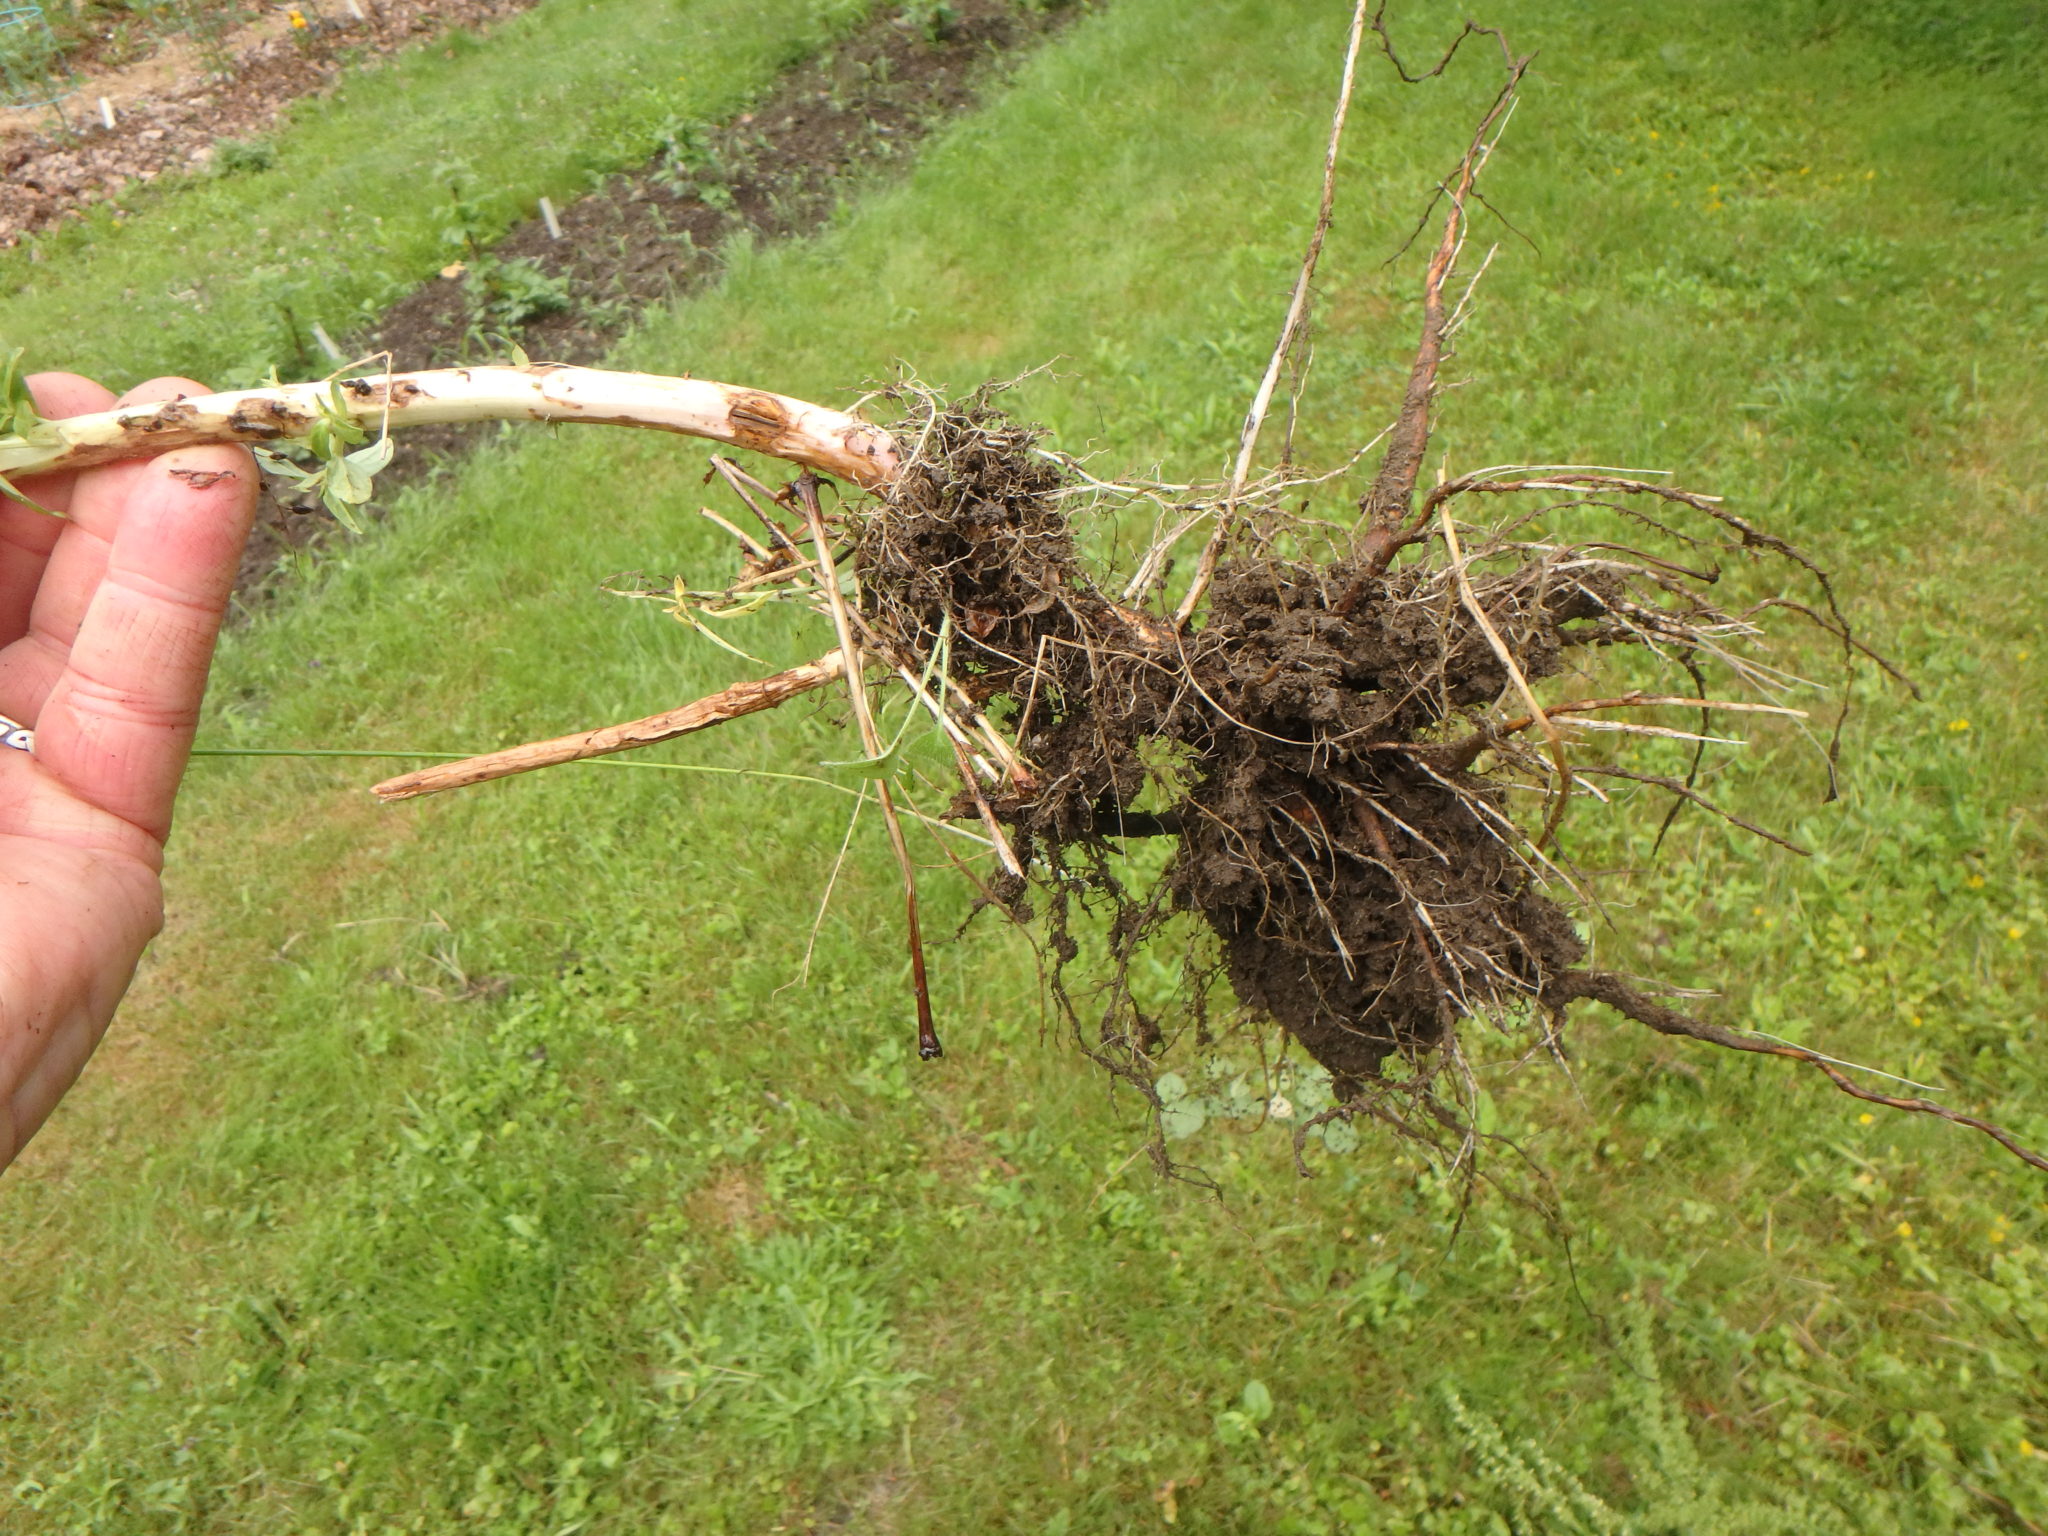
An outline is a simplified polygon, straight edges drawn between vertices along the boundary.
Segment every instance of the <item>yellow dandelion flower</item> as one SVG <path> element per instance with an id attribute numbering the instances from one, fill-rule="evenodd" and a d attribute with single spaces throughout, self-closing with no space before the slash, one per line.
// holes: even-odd
<path id="1" fill-rule="evenodd" d="M 1980 874 L 1971 874 L 1966 881 L 1966 885 L 1971 889 L 1982 889 L 1986 884 L 1986 878 Z"/>
<path id="2" fill-rule="evenodd" d="M 1947 728 L 1950 732 L 1960 733 L 1971 730 L 1971 724 L 1967 718 L 1958 718 L 1950 721 Z"/>
<path id="3" fill-rule="evenodd" d="M 1649 137 L 1652 141 L 1661 139 L 1661 135 L 1659 131 L 1653 129 L 1649 131 Z"/>
<path id="4" fill-rule="evenodd" d="M 1910 1018 L 1909 1022 L 1911 1027 L 1918 1028 L 1922 1027 L 1924 1022 L 1922 1015 L 1918 1014 L 1914 1014 Z"/>
<path id="5" fill-rule="evenodd" d="M 2023 1437 L 2019 1440 L 2019 1453 L 2023 1456 L 2032 1457 L 2039 1453 L 2030 1441 Z"/>
<path id="6" fill-rule="evenodd" d="M 1910 1222 L 1900 1221 L 1895 1228 L 1895 1234 L 1902 1239 L 1912 1238 L 1914 1230 Z"/>
<path id="7" fill-rule="evenodd" d="M 1874 1123 L 1875 1117 L 1872 1113 L 1866 1112 L 1859 1115 L 1858 1119 L 1860 1124 L 1867 1125 Z"/>
<path id="8" fill-rule="evenodd" d="M 2022 927 L 2018 925 L 2009 925 L 2006 930 L 2006 936 L 2012 940 L 2019 940 L 2023 935 L 2024 931 Z"/>
<path id="9" fill-rule="evenodd" d="M 302 11 L 294 9 L 288 13 L 289 24 L 294 29 L 305 29 L 308 25 L 307 19 Z"/>

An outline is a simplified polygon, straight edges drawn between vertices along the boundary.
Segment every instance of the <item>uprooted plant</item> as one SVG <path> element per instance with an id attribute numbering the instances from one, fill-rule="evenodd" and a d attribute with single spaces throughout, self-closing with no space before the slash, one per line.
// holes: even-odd
<path id="1" fill-rule="evenodd" d="M 780 601 L 829 619 L 835 643 L 815 661 L 647 719 L 420 770 L 376 787 L 391 801 L 672 738 L 783 703 L 843 678 L 904 884 L 922 1055 L 937 1056 L 905 816 L 976 825 L 988 858 L 965 869 L 987 902 L 1024 919 L 1041 903 L 1052 993 L 1085 1052 L 1161 1108 L 1153 1079 L 1185 1020 L 1143 1005 L 1130 979 L 1140 954 L 1199 932 L 1182 995 L 1196 1003 L 1219 973 L 1244 1008 L 1280 1024 L 1333 1079 L 1335 1106 L 1296 1127 L 1297 1153 L 1316 1124 L 1365 1116 L 1459 1158 L 1478 1144 L 1462 1028 L 1484 1020 L 1540 1052 L 1557 1052 L 1571 1004 L 1595 1001 L 1660 1033 L 1810 1064 L 1855 1098 L 1980 1129 L 2037 1169 L 2048 1162 L 1997 1126 L 1924 1098 L 1890 1095 L 1822 1052 L 1695 1019 L 1589 959 L 1574 919 L 1598 894 L 1560 849 L 1558 831 L 1574 805 L 1622 808 L 1651 791 L 1791 846 L 1715 805 L 1698 787 L 1699 752 L 1720 720 L 1804 714 L 1787 702 L 1798 682 L 1765 659 L 1772 627 L 1787 620 L 1823 631 L 1851 664 L 1864 656 L 1820 566 L 1720 502 L 1643 472 L 1535 463 L 1444 474 L 1418 494 L 1443 367 L 1484 262 L 1464 271 L 1477 189 L 1529 65 L 1497 32 L 1469 25 L 1441 62 L 1420 76 L 1400 66 L 1377 11 L 1355 10 L 1313 235 L 1226 479 L 1209 486 L 1103 480 L 1003 412 L 994 386 L 951 401 L 913 382 L 883 392 L 898 412 L 889 427 L 759 390 L 540 364 L 342 378 L 38 422 L 15 391 L 0 402 L 0 476 L 33 474 L 204 441 L 311 445 L 314 465 L 297 469 L 345 513 L 389 454 L 389 430 L 411 423 L 512 417 L 638 425 L 697 435 L 794 462 L 804 472 L 778 488 L 721 456 L 711 462 L 744 511 L 709 515 L 738 541 L 739 576 L 715 589 L 680 581 L 656 595 L 701 632 Z M 1433 205 L 1442 215 L 1422 286 L 1422 333 L 1403 398 L 1353 519 L 1312 521 L 1294 504 L 1347 472 L 1255 471 L 1264 422 L 1303 330 L 1335 192 L 1339 146 L 1362 45 L 1369 34 L 1410 84 L 1442 72 L 1469 37 L 1498 44 L 1505 78 Z M 871 694 L 897 687 L 945 740 L 959 787 L 943 810 L 914 809 Z M 1157 536 L 1118 580 L 1088 563 L 1088 531 L 1149 506 Z M 1656 774 L 1593 747 L 1641 735 L 1692 744 L 1694 773 Z M 1713 597 L 1724 559 L 1775 569 L 1796 588 L 1738 604 Z M 1176 550 L 1206 533 L 1186 588 L 1168 592 Z M 1129 859 L 1137 839 L 1171 840 L 1165 859 Z M 868 493 L 828 506 L 824 475 Z"/>

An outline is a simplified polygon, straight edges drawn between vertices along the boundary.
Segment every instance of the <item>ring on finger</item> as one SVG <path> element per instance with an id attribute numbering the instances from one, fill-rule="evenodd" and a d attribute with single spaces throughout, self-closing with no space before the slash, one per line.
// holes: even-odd
<path id="1" fill-rule="evenodd" d="M 16 749 L 33 753 L 35 733 L 32 729 L 0 713 L 0 747 Z"/>

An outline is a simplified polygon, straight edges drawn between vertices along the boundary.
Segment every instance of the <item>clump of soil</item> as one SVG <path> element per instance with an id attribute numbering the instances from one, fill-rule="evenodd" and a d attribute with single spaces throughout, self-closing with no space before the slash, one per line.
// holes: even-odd
<path id="1" fill-rule="evenodd" d="M 859 643 L 912 677 L 955 741 L 962 788 L 950 811 L 992 830 L 1006 871 L 985 883 L 986 899 L 1025 921 L 1044 896 L 1053 994 L 1086 1051 L 1164 1110 L 1153 1081 L 1174 1029 L 1207 1031 L 1206 990 L 1220 974 L 1242 1006 L 1281 1025 L 1332 1076 L 1338 1103 L 1295 1129 L 1297 1158 L 1315 1124 L 1364 1114 L 1476 1169 L 1461 1027 L 1480 1020 L 1555 1052 L 1569 1005 L 1593 1000 L 1659 1033 L 1808 1064 L 1851 1097 L 1975 1128 L 2044 1172 L 2048 1161 L 1998 1126 L 1931 1101 L 1866 1087 L 1830 1055 L 1695 1019 L 1589 962 L 1572 914 L 1599 899 L 1585 871 L 1568 871 L 1553 837 L 1568 805 L 1599 780 L 1648 787 L 1792 847 L 1711 803 L 1694 785 L 1708 731 L 1733 714 L 1801 712 L 1773 702 L 1793 681 L 1758 657 L 1774 618 L 1808 624 L 1890 671 L 1850 633 L 1823 569 L 1710 497 L 1600 469 L 1499 469 L 1443 480 L 1414 504 L 1438 351 L 1427 329 L 1406 404 L 1354 524 L 1311 524 L 1287 500 L 1304 482 L 1282 472 L 1163 506 L 1167 528 L 1119 592 L 1088 567 L 1080 534 L 1094 514 L 1165 488 L 1105 484 L 996 408 L 997 385 L 950 404 L 918 386 L 901 388 L 903 467 L 877 500 L 842 511 L 839 531 L 857 583 Z M 1150 1015 L 1131 982 L 1136 959 L 1192 921 L 1213 938 L 1209 956 L 1180 945 L 1187 1019 Z M 1223 515 L 1210 586 L 1168 609 L 1157 580 L 1191 505 Z M 1667 778 L 1590 748 L 1586 725 L 1693 741 L 1693 772 Z M 1729 560 L 1759 561 L 1819 590 L 1815 602 L 1780 593 L 1733 611 L 1708 596 Z M 1095 943 L 1083 969 L 1102 1002 L 1091 1031 L 1065 978 Z M 1123 850 L 1144 837 L 1175 840 L 1155 879 Z M 1463 525 L 1451 515 L 1469 496 L 1508 506 L 1491 527 Z M 1676 709 L 1698 729 L 1640 723 Z M 1615 686 L 1660 673 L 1672 692 Z M 975 766 L 968 742 L 987 743 L 1001 763 Z M 1515 512 L 1520 493 L 1541 495 L 1541 510 Z M 1603 519 L 1637 528 L 1629 544 Z"/>
<path id="2" fill-rule="evenodd" d="M 1499 1015 L 1537 998 L 1584 954 L 1569 915 L 1543 892 L 1512 828 L 1504 758 L 1492 773 L 1473 772 L 1452 732 L 1484 740 L 1479 714 L 1509 688 L 1503 664 L 1463 607 L 1445 603 L 1443 570 L 1416 565 L 1366 579 L 1361 596 L 1344 607 L 1360 573 L 1297 563 L 1242 561 L 1221 571 L 1202 649 L 1200 726 L 1188 738 L 1201 764 L 1182 814 L 1182 845 L 1170 879 L 1177 903 L 1200 914 L 1220 939 L 1236 995 L 1286 1026 L 1350 1098 L 1396 1049 L 1439 1045 L 1460 1016 Z M 1476 583 L 1480 601 L 1531 683 L 1563 672 L 1569 652 L 1613 633 L 1602 624 L 1623 598 L 1623 581 L 1610 570 L 1555 584 L 1539 559 Z"/>
<path id="3" fill-rule="evenodd" d="M 866 626 L 911 667 L 940 654 L 954 679 L 1015 740 L 1024 768 L 989 803 L 1049 896 L 1056 964 L 1081 953 L 1071 924 L 1076 904 L 1106 904 L 1114 974 L 1180 914 L 1193 914 L 1214 934 L 1223 972 L 1240 1002 L 1283 1025 L 1351 1100 L 1378 1078 L 1389 1054 L 1419 1057 L 1446 1043 L 1461 1018 L 1503 1015 L 1572 996 L 1584 949 L 1509 801 L 1512 787 L 1544 772 L 1545 758 L 1513 740 L 1494 705 L 1513 689 L 1501 649 L 1480 628 L 1441 557 L 1395 567 L 1341 549 L 1325 561 L 1244 555 L 1221 565 L 1203 624 L 1188 631 L 1105 593 L 1080 560 L 1070 507 L 1092 505 L 1088 487 L 982 394 L 950 406 L 922 396 L 898 436 L 917 447 L 880 508 L 856 518 L 854 553 Z M 1733 622 L 1663 570 L 1573 545 L 1511 554 L 1471 581 L 1476 601 L 1529 685 L 1559 675 L 1586 648 L 1665 644 Z M 1162 1035 L 1124 987 L 1112 985 L 1098 1041 L 1128 1057 L 1147 1057 Z M 1119 844 L 1165 834 L 1178 846 L 1157 889 L 1129 890 Z M 1022 913 L 1028 884 L 1014 876 L 995 893 Z"/>

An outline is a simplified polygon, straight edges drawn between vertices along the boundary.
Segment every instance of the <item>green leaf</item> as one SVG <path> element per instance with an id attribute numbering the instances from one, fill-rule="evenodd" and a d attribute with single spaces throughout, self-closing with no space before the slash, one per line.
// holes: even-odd
<path id="1" fill-rule="evenodd" d="M 374 476 L 389 464 L 396 446 L 387 435 L 367 447 L 330 460 L 326 468 L 329 493 L 352 506 L 366 503 L 372 496 Z"/>
<path id="2" fill-rule="evenodd" d="M 1200 1100 L 1184 1099 L 1166 1105 L 1161 1120 L 1163 1134 L 1170 1140 L 1184 1140 L 1200 1132 L 1206 1124 L 1207 1112 Z"/>
<path id="3" fill-rule="evenodd" d="M 360 535 L 364 533 L 364 525 L 352 506 L 337 493 L 334 487 L 330 485 L 323 491 L 322 500 L 327 509 L 343 527 L 353 534 Z"/>
<path id="4" fill-rule="evenodd" d="M 15 348 L 0 361 L 0 436 L 15 434 L 25 436 L 42 422 L 29 391 L 22 361 L 26 348 Z M 18 500 L 26 500 L 17 493 L 9 491 Z"/>
<path id="5" fill-rule="evenodd" d="M 327 480 L 329 493 L 352 506 L 365 504 L 370 498 L 373 488 L 373 476 L 357 463 L 354 455 L 346 455 L 329 462 Z"/>
<path id="6" fill-rule="evenodd" d="M 311 470 L 283 455 L 262 447 L 257 447 L 252 450 L 259 464 L 264 471 L 286 478 L 303 487 L 310 481 L 324 477 L 325 470 Z"/>
<path id="7" fill-rule="evenodd" d="M 1241 1395 L 1242 1411 L 1253 1424 L 1261 1424 L 1270 1419 L 1274 1411 L 1274 1401 L 1269 1389 L 1259 1380 L 1253 1379 L 1246 1384 Z"/>
<path id="8" fill-rule="evenodd" d="M 387 434 L 366 447 L 357 450 L 347 455 L 346 462 L 354 466 L 366 476 L 373 477 L 389 465 L 395 454 L 395 441 Z"/>
<path id="9" fill-rule="evenodd" d="M 0 495 L 52 517 L 61 517 L 64 515 L 50 508 L 45 507 L 23 494 L 4 476 L 0 476 Z"/>
<path id="10" fill-rule="evenodd" d="M 821 761 L 821 767 L 845 770 L 856 777 L 878 780 L 893 777 L 899 769 L 905 743 L 900 739 L 879 757 L 837 761 Z"/>
<path id="11" fill-rule="evenodd" d="M 329 422 L 336 438 L 345 443 L 360 444 L 368 440 L 368 432 L 356 422 L 350 413 L 350 407 L 339 381 L 329 383 L 329 401 L 321 406 L 322 418 Z"/>

